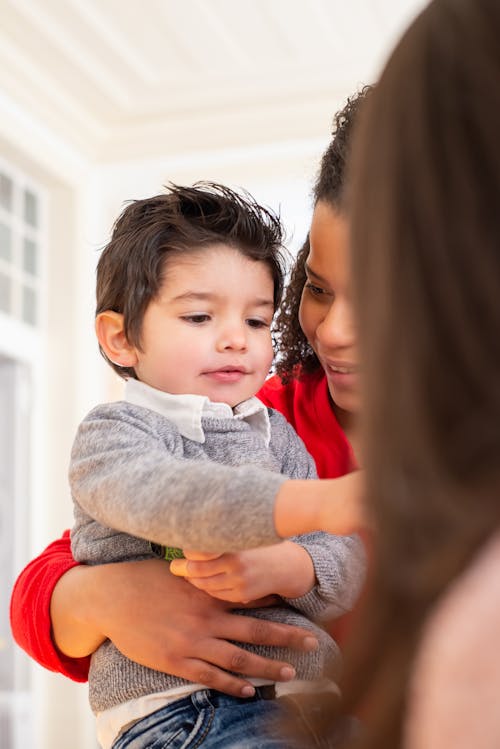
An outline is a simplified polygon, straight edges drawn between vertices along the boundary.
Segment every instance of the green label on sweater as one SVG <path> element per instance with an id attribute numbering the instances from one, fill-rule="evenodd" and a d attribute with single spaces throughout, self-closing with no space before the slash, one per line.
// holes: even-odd
<path id="1" fill-rule="evenodd" d="M 150 548 L 154 555 L 165 560 L 170 561 L 177 558 L 184 558 L 183 554 L 182 549 L 174 547 L 164 546 L 151 542 L 150 543 Z"/>

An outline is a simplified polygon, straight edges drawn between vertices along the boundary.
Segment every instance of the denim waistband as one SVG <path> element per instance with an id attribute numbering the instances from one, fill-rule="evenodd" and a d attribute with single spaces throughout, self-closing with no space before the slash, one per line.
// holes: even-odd
<path id="1" fill-rule="evenodd" d="M 256 686 L 254 695 L 252 697 L 240 698 L 231 696 L 216 690 L 209 689 L 196 691 L 190 695 L 187 699 L 192 701 L 196 705 L 200 707 L 204 706 L 207 701 L 214 707 L 221 707 L 236 703 L 248 703 L 263 700 L 274 700 L 276 697 L 276 691 L 274 683 L 268 685 Z"/>

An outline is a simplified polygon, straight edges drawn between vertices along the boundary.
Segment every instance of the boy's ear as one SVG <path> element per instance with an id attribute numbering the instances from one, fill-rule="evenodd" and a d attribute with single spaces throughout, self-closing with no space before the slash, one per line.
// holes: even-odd
<path id="1" fill-rule="evenodd" d="M 125 334 L 124 327 L 123 314 L 112 311 L 105 311 L 96 315 L 95 325 L 95 329 L 98 340 L 101 347 L 110 361 L 122 367 L 134 367 L 137 363 L 137 358 L 136 347 L 129 343 Z"/>

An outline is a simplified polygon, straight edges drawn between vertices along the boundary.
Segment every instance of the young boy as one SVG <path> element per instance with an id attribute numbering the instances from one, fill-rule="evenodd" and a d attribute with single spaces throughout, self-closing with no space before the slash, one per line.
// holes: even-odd
<path id="1" fill-rule="evenodd" d="M 297 529 L 309 531 L 319 526 L 322 505 L 339 501 L 339 532 L 352 531 L 358 520 L 357 504 L 346 499 L 354 477 L 329 481 L 302 481 L 316 476 L 314 464 L 297 435 L 280 414 L 263 406 L 254 396 L 266 379 L 273 357 L 270 327 L 283 287 L 280 220 L 249 198 L 217 185 L 200 183 L 188 188 L 172 186 L 166 194 L 129 204 L 120 217 L 98 264 L 96 330 L 102 354 L 126 381 L 125 400 L 96 407 L 80 425 L 73 448 L 70 476 L 75 512 L 72 547 L 75 558 L 90 565 L 151 557 L 156 544 L 183 548 L 187 559 L 174 562 L 175 571 L 214 595 L 234 602 L 254 602 L 252 616 L 309 627 L 319 641 L 319 649 L 308 654 L 286 651 L 273 654 L 294 664 L 296 679 L 287 689 L 301 691 L 300 682 L 320 681 L 325 667 L 340 660 L 335 641 L 311 621 L 333 607 L 340 613 L 351 607 L 358 591 L 338 591 L 338 568 L 364 564 L 356 541 L 315 532 L 282 542 Z M 229 697 L 176 677 L 151 670 L 127 659 L 107 640 L 93 656 L 89 678 L 91 704 L 97 715 L 99 739 L 103 747 L 150 746 L 157 740 L 179 735 L 177 746 L 230 747 L 292 747 L 289 738 L 280 743 L 263 720 L 279 713 L 275 685 L 259 685 L 247 700 Z M 274 596 L 273 605 L 260 608 L 256 599 Z M 255 644 L 254 651 L 268 656 L 267 649 Z M 212 557 L 208 575 L 204 560 Z"/>

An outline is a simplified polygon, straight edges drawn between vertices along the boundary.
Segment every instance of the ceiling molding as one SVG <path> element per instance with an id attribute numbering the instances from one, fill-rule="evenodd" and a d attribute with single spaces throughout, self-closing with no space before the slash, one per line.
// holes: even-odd
<path id="1" fill-rule="evenodd" d="M 148 0 L 136 4 L 117 0 L 2 0 L 2 23 L 0 27 L 0 93 L 40 126 L 45 128 L 90 160 L 105 160 L 147 157 L 155 152 L 215 149 L 299 138 L 318 138 L 343 99 L 362 84 L 373 80 L 401 28 L 424 4 L 424 0 L 277 0 Z"/>

